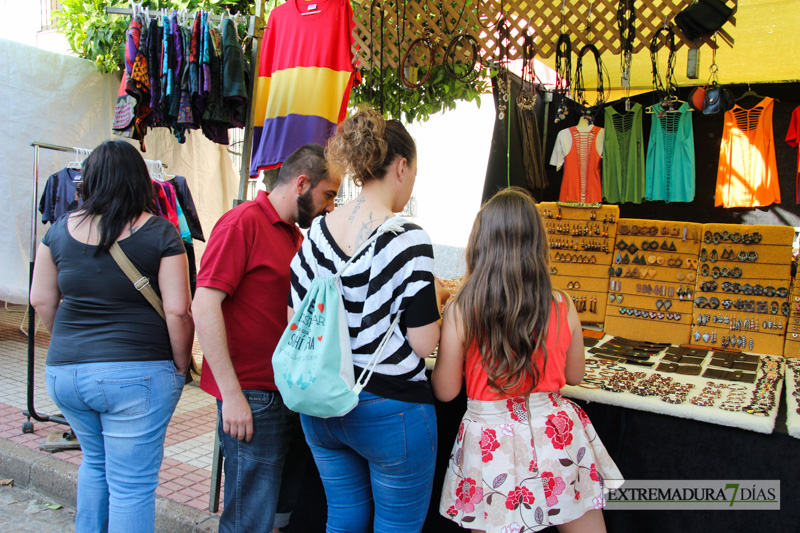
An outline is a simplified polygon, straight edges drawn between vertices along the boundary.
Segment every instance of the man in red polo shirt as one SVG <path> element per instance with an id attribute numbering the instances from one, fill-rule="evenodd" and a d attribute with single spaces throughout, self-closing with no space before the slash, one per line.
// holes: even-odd
<path id="1" fill-rule="evenodd" d="M 197 278 L 197 289 L 192 307 L 198 338 L 205 354 L 200 387 L 217 398 L 220 441 L 224 457 L 225 490 L 224 509 L 220 519 L 219 532 L 267 533 L 288 523 L 288 515 L 275 516 L 282 479 L 298 484 L 300 473 L 287 472 L 282 476 L 288 451 L 305 445 L 298 415 L 285 407 L 273 379 L 272 354 L 287 323 L 287 307 L 290 285 L 290 264 L 303 239 L 297 225 L 307 229 L 316 216 L 332 211 L 341 180 L 328 175 L 323 148 L 314 144 L 304 146 L 285 159 L 272 193 L 259 192 L 255 200 L 243 203 L 221 217 L 211 233 Z"/>

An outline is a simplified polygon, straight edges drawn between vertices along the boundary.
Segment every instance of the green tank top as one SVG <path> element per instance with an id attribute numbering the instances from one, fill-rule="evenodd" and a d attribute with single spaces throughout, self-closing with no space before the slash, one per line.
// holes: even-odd
<path id="1" fill-rule="evenodd" d="M 611 104 L 604 109 L 605 125 L 605 141 L 603 159 L 603 176 L 602 189 L 605 200 L 610 203 L 622 203 L 626 202 L 641 203 L 645 195 L 645 161 L 643 141 L 642 104 L 634 103 L 629 112 L 620 113 Z"/>

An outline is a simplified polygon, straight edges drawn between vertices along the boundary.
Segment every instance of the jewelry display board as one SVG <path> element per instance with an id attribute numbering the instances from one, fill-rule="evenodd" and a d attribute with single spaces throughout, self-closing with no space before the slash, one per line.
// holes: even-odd
<path id="1" fill-rule="evenodd" d="M 792 283 L 792 288 L 789 301 L 790 305 L 790 315 L 788 319 L 788 323 L 784 348 L 784 356 L 789 357 L 800 357 L 800 284 L 796 273 Z"/>
<path id="2" fill-rule="evenodd" d="M 698 258 L 699 264 L 695 294 L 691 343 L 716 348 L 752 351 L 763 354 L 780 355 L 784 353 L 785 332 L 790 310 L 789 296 L 794 228 L 786 226 L 758 226 L 707 224 L 703 226 L 702 242 Z"/>
<path id="3" fill-rule="evenodd" d="M 498 21 L 505 14 L 507 29 L 507 59 L 522 58 L 526 35 L 533 34 L 536 58 L 545 59 L 555 55 L 559 33 L 570 34 L 573 49 L 578 50 L 588 44 L 594 45 L 601 54 L 621 54 L 617 14 L 619 0 L 596 0 L 589 2 L 574 0 L 533 1 L 529 0 L 464 0 L 457 2 L 436 0 L 384 1 L 363 0 L 353 3 L 355 29 L 354 55 L 367 67 L 396 68 L 413 42 L 426 37 L 431 46 L 418 46 L 409 53 L 417 65 L 421 57 L 432 53 L 435 63 L 441 63 L 449 44 L 459 38 L 465 49 L 469 47 L 468 39 L 477 43 L 483 63 L 489 62 L 498 46 Z M 645 49 L 662 26 L 690 4 L 693 0 L 637 0 L 633 53 Z M 685 45 L 693 48 L 704 45 L 717 48 L 716 42 L 709 36 L 700 36 L 696 44 L 684 36 L 677 26 L 673 26 L 679 48 Z M 721 39 L 732 44 L 734 38 L 726 31 L 737 21 L 732 17 L 719 32 Z M 729 7 L 736 8 L 739 0 L 723 0 Z M 454 55 L 462 53 L 454 46 Z"/>
<path id="4" fill-rule="evenodd" d="M 637 343 L 605 336 L 597 346 L 596 353 L 587 358 L 584 380 L 578 386 L 565 386 L 561 394 L 570 398 L 691 419 L 744 429 L 762 433 L 771 433 L 775 426 L 784 372 L 784 357 L 713 351 L 691 347 L 668 346 L 654 353 L 645 353 L 650 343 Z M 620 356 L 606 355 L 610 351 L 620 352 L 620 344 L 627 350 L 621 353 L 639 353 L 639 358 L 628 362 L 629 355 Z M 719 365 L 726 364 L 731 359 L 737 359 L 739 366 L 746 365 L 747 370 L 731 370 Z"/>
<path id="5" fill-rule="evenodd" d="M 786 360 L 786 368 L 785 372 L 786 380 L 786 395 L 787 417 L 786 423 L 788 434 L 795 438 L 800 438 L 800 360 L 792 359 Z"/>
<path id="6" fill-rule="evenodd" d="M 606 316 L 606 305 L 608 297 L 608 272 L 612 264 L 619 209 L 616 205 L 604 205 L 597 207 L 572 207 L 553 202 L 544 202 L 537 205 L 543 217 L 550 247 L 551 277 L 553 287 L 564 291 L 572 298 L 582 323 L 604 323 Z"/>
<path id="7" fill-rule="evenodd" d="M 691 331 L 693 302 L 697 272 L 697 261 L 702 225 L 693 223 L 630 219 L 621 219 L 618 224 L 618 230 L 608 284 L 609 288 L 607 315 L 604 328 L 606 333 L 634 340 L 667 343 L 688 343 Z"/>

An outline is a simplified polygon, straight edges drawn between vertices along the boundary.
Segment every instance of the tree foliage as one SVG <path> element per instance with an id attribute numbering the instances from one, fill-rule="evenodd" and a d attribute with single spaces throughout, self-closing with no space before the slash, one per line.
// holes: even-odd
<path id="1" fill-rule="evenodd" d="M 491 92 L 490 77 L 494 73 L 485 68 L 473 82 L 461 82 L 447 75 L 442 65 L 435 65 L 428 80 L 421 88 L 409 89 L 401 81 L 398 69 L 385 69 L 383 79 L 383 111 L 386 116 L 410 122 L 417 121 L 423 122 L 429 119 L 432 114 L 455 109 L 457 101 L 474 101 L 480 106 L 480 95 Z M 364 71 L 361 84 L 353 88 L 351 95 L 351 105 L 368 104 L 380 110 L 381 94 L 380 70 L 375 68 L 373 72 Z"/>
<path id="2" fill-rule="evenodd" d="M 124 51 L 127 28 L 130 22 L 130 17 L 106 14 L 106 7 L 129 8 L 131 3 L 127 0 L 61 0 L 61 9 L 53 14 L 58 17 L 57 26 L 66 36 L 71 49 L 79 56 L 93 61 L 102 72 L 111 72 L 121 69 L 124 64 Z M 198 10 L 203 10 L 219 13 L 229 8 L 232 13 L 240 12 L 249 15 L 252 9 L 251 0 L 144 0 L 144 6 L 153 9 L 185 10 L 192 13 Z"/>

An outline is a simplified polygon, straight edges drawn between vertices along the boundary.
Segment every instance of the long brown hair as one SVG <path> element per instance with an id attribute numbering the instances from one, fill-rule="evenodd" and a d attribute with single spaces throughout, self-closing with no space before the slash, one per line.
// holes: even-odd
<path id="1" fill-rule="evenodd" d="M 553 297 L 552 287 L 549 275 L 549 251 L 544 226 L 535 201 L 524 189 L 513 187 L 499 192 L 481 207 L 473 226 L 466 250 L 466 275 L 454 301 L 460 313 L 464 328 L 466 345 L 476 348 L 488 377 L 488 385 L 500 394 L 530 393 L 539 381 L 547 360 L 545 340 Z M 528 391 L 518 390 L 529 377 L 533 381 Z"/>

